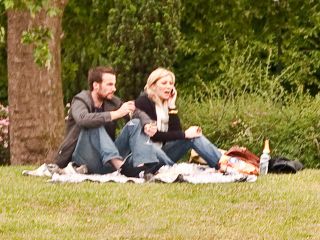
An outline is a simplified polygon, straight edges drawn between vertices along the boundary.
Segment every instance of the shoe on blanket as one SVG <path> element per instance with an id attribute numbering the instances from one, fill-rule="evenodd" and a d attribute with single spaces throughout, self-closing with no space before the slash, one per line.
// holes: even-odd
<path id="1" fill-rule="evenodd" d="M 148 173 L 144 172 L 143 177 L 146 182 L 154 182 L 155 181 L 154 176 L 154 174 L 150 173 Z"/>
<path id="2" fill-rule="evenodd" d="M 65 168 L 61 169 L 57 164 L 53 163 L 48 164 L 46 163 L 42 164 L 41 166 L 34 170 L 23 170 L 22 174 L 24 175 L 37 176 L 42 176 L 53 177 L 51 176 L 55 173 L 60 175 L 67 174 L 76 174 L 74 173 L 83 174 L 87 174 L 88 172 L 87 166 L 85 165 L 77 166 L 74 162 L 70 162 Z"/>
<path id="3" fill-rule="evenodd" d="M 86 165 L 83 165 L 79 166 L 75 163 L 70 161 L 66 167 L 62 169 L 56 164 L 48 164 L 48 169 L 51 173 L 52 174 L 56 173 L 60 175 L 62 175 L 69 174 L 67 175 L 74 174 L 86 174 L 88 173 L 88 169 Z"/>
<path id="4" fill-rule="evenodd" d="M 48 172 L 49 170 L 51 174 L 58 173 L 59 173 L 60 169 L 58 165 L 53 163 L 49 163 L 51 164 L 47 164 Z"/>
<path id="5" fill-rule="evenodd" d="M 139 178 L 139 173 L 143 171 L 145 168 L 144 166 L 136 167 L 132 167 L 128 166 L 125 164 L 121 166 L 120 172 L 121 174 L 126 176 L 129 177 L 134 177 Z"/>
<path id="6" fill-rule="evenodd" d="M 57 172 L 60 174 L 84 174 L 88 173 L 88 170 L 86 165 L 83 165 L 79 166 L 75 163 L 74 162 L 70 162 L 65 168 L 59 170 L 61 171 Z"/>
<path id="7" fill-rule="evenodd" d="M 88 169 L 86 165 L 82 165 L 78 167 L 75 168 L 77 169 L 75 169 L 77 173 L 82 174 L 88 174 Z"/>
<path id="8" fill-rule="evenodd" d="M 49 168 L 48 169 L 48 164 L 45 163 L 41 165 L 41 166 L 34 170 L 23 170 L 22 173 L 23 175 L 32 176 L 44 176 L 51 177 L 52 175 L 52 174 Z"/>

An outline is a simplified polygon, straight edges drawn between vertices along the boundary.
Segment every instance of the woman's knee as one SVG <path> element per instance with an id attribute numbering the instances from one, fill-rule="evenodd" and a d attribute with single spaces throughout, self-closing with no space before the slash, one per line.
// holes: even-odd
<path id="1" fill-rule="evenodd" d="M 206 137 L 202 135 L 202 136 L 197 137 L 190 139 L 190 142 L 194 143 L 197 142 L 208 142 L 209 141 Z"/>

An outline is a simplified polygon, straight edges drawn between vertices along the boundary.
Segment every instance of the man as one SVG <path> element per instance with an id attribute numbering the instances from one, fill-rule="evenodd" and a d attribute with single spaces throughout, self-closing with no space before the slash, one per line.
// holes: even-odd
<path id="1" fill-rule="evenodd" d="M 118 97 L 114 96 L 116 89 L 116 76 L 114 70 L 110 67 L 97 67 L 90 70 L 88 76 L 88 82 L 90 90 L 84 90 L 78 94 L 73 98 L 67 119 L 66 134 L 65 138 L 59 149 L 55 159 L 57 164 L 61 168 L 66 167 L 70 161 L 74 161 L 78 165 L 86 165 L 88 169 L 89 173 L 96 173 L 103 174 L 112 172 L 121 168 L 124 175 L 134 176 L 140 171 L 130 171 L 134 168 L 138 168 L 159 163 L 151 145 L 145 144 L 149 137 L 153 136 L 157 130 L 149 124 L 150 118 L 143 112 L 135 108 L 134 101 L 122 102 Z M 122 118 L 128 117 L 131 113 L 136 119 L 132 119 L 122 130 L 119 136 L 115 139 L 116 121 Z M 144 133 L 141 130 L 143 125 Z M 126 157 L 126 164 L 123 164 Z"/>

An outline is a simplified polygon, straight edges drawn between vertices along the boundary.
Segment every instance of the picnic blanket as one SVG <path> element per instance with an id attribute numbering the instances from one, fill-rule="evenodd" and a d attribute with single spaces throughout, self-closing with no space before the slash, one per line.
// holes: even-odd
<path id="1" fill-rule="evenodd" d="M 54 164 L 45 164 L 34 170 L 24 170 L 21 174 L 28 176 L 45 176 L 51 178 L 47 181 L 54 183 L 77 183 L 86 181 L 90 181 L 104 183 L 108 182 L 127 183 L 129 182 L 136 183 L 155 182 L 168 183 L 184 182 L 196 184 L 213 183 L 247 182 L 255 182 L 258 176 L 238 173 L 233 171 L 229 173 L 222 173 L 212 168 L 196 164 L 188 163 L 181 163 L 170 166 L 165 166 L 161 167 L 157 174 L 148 179 L 127 177 L 123 175 L 118 171 L 107 174 L 88 174 L 80 173 L 70 162 L 66 168 L 57 171 L 57 166 Z"/>

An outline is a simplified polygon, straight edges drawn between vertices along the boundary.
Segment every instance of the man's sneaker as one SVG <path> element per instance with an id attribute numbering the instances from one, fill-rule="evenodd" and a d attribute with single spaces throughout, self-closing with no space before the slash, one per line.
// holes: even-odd
<path id="1" fill-rule="evenodd" d="M 75 168 L 77 169 L 75 169 L 77 173 L 82 174 L 88 174 L 88 169 L 86 165 L 82 165 L 78 167 Z"/>

